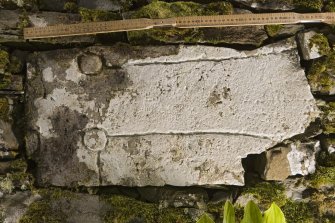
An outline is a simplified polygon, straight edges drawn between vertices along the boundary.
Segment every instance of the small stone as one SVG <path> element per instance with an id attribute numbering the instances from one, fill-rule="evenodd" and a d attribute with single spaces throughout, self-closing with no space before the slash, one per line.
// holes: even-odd
<path id="1" fill-rule="evenodd" d="M 242 206 L 240 207 L 245 207 L 248 202 L 251 201 L 252 201 L 257 204 L 260 202 L 256 197 L 256 196 L 250 193 L 245 193 L 247 194 L 243 194 L 238 197 L 235 203 L 237 205 Z"/>
<path id="2" fill-rule="evenodd" d="M 190 207 L 203 208 L 208 198 L 207 192 L 203 189 L 190 188 L 190 189 L 166 188 L 158 188 L 146 187 L 144 188 L 138 188 L 138 190 L 141 195 L 141 197 L 148 201 L 152 202 L 159 203 L 161 207 L 174 207 L 178 208 L 183 207 Z"/>
<path id="3" fill-rule="evenodd" d="M 264 1 L 246 0 L 234 0 L 232 1 L 258 10 L 280 10 L 282 11 L 291 10 L 295 8 L 293 3 L 291 2 L 293 1 L 286 1 L 270 0 Z"/>
<path id="4" fill-rule="evenodd" d="M 304 60 L 309 60 L 319 58 L 329 53 L 330 51 L 330 47 L 327 38 L 322 34 L 318 33 L 314 31 L 310 31 L 308 32 L 299 33 L 298 36 L 298 40 L 302 54 Z"/>
<path id="5" fill-rule="evenodd" d="M 335 140 L 332 138 L 329 138 L 325 139 L 323 143 L 324 143 L 324 145 L 327 150 L 329 154 L 335 153 Z"/>
<path id="6" fill-rule="evenodd" d="M 95 1 L 89 0 L 78 0 L 78 6 L 81 7 L 98 10 L 111 11 L 119 11 L 122 7 L 120 3 L 123 1 L 99 0 L 93 0 Z"/>
<path id="7" fill-rule="evenodd" d="M 277 147 L 273 149 L 266 152 L 267 162 L 264 173 L 264 180 L 273 180 L 282 181 L 286 179 L 287 177 L 297 175 L 307 175 L 315 172 L 315 167 L 316 163 L 315 158 L 316 153 L 320 150 L 320 143 L 317 141 L 305 143 L 297 142 L 291 144 L 287 146 Z"/>
<path id="8" fill-rule="evenodd" d="M 217 203 L 226 202 L 224 201 L 228 200 L 232 201 L 233 195 L 232 197 L 232 192 L 230 191 L 218 191 L 213 194 L 211 199 L 210 202 L 215 204 Z"/>
<path id="9" fill-rule="evenodd" d="M 299 178 L 294 178 L 296 179 L 287 179 L 284 181 L 285 193 L 286 197 L 293 200 L 294 201 L 303 199 L 303 194 L 304 192 L 307 188 L 301 181 Z"/>
<path id="10" fill-rule="evenodd" d="M 267 33 L 270 37 L 276 37 L 274 38 L 281 37 L 287 37 L 295 35 L 298 32 L 304 29 L 304 25 L 294 24 L 292 25 L 269 25 L 265 26 L 265 29 Z"/>
<path id="11" fill-rule="evenodd" d="M 18 142 L 12 130 L 11 124 L 8 123 L 8 122 L 1 120 L 0 121 L 0 151 L 6 151 L 13 150 L 17 151 L 19 146 Z M 1 158 L 1 154 L 0 156 Z"/>
<path id="12" fill-rule="evenodd" d="M 40 195 L 27 191 L 23 192 L 16 192 L 15 194 L 9 195 L 4 195 L 0 203 L 0 210 L 4 210 L 3 215 L 3 222 L 10 223 L 19 222 L 21 217 L 22 217 L 27 210 L 29 205 L 33 203 L 35 201 L 40 199 Z"/>
<path id="13" fill-rule="evenodd" d="M 58 12 L 64 11 L 64 5 L 70 0 L 56 0 L 52 1 L 46 0 L 39 0 L 39 6 L 40 10 L 45 11 L 60 11 Z"/>
<path id="14" fill-rule="evenodd" d="M 10 160 L 15 159 L 18 155 L 18 153 L 14 151 L 1 151 L 1 148 L 0 150 L 0 161 L 3 160 Z"/>
<path id="15" fill-rule="evenodd" d="M 82 73 L 89 75 L 92 75 L 97 74 L 101 71 L 102 67 L 102 62 L 100 57 L 96 55 L 92 54 L 84 54 L 78 58 L 78 64 L 80 69 Z"/>

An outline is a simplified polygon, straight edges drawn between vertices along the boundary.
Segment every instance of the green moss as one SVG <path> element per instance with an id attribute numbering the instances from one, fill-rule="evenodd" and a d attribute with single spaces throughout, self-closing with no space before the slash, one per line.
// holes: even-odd
<path id="1" fill-rule="evenodd" d="M 12 192 L 15 188 L 15 187 L 11 179 L 7 176 L 5 177 L 0 177 L 0 191 L 1 191 L 6 194 L 8 194 L 12 193 Z"/>
<path id="2" fill-rule="evenodd" d="M 329 45 L 329 43 L 327 37 L 320 33 L 316 33 L 310 40 L 309 47 L 312 48 L 314 46 L 316 46 L 320 55 L 326 55 L 330 53 L 331 49 Z"/>
<path id="3" fill-rule="evenodd" d="M 19 222 L 22 223 L 43 223 L 47 222 L 56 223 L 61 223 L 66 222 L 67 217 L 65 213 L 62 211 L 62 207 L 59 207 L 59 203 L 67 200 L 76 199 L 77 197 L 76 193 L 66 190 L 58 188 L 50 188 L 46 189 L 40 189 L 36 191 L 41 195 L 42 199 L 33 203 L 29 206 L 27 211 L 24 215 Z"/>
<path id="4" fill-rule="evenodd" d="M 10 61 L 10 63 L 8 67 L 8 72 L 12 74 L 15 74 L 20 73 L 21 69 L 22 71 L 23 65 L 20 59 L 14 56 L 11 56 Z"/>
<path id="5" fill-rule="evenodd" d="M 210 3 L 204 6 L 203 12 L 200 14 L 205 15 L 215 15 L 232 14 L 233 12 L 233 7 L 229 2 L 225 2 L 223 1 L 221 2 L 216 2 Z"/>
<path id="6" fill-rule="evenodd" d="M 230 14 L 233 12 L 233 8 L 231 4 L 227 2 L 216 2 L 204 5 L 192 2 L 174 2 L 170 3 L 159 1 L 155 1 L 143 7 L 137 11 L 132 15 L 132 18 L 168 18 L 181 16 L 202 15 L 207 15 Z M 194 43 L 199 42 L 204 40 L 204 35 L 201 29 L 184 29 L 168 28 L 160 29 L 155 29 L 140 31 L 136 31 L 128 32 L 128 37 L 130 42 L 134 44 L 142 44 L 156 42 L 179 43 Z M 222 41 L 218 39 L 213 39 L 211 40 L 205 40 L 212 43 L 218 43 Z"/>
<path id="7" fill-rule="evenodd" d="M 310 203 L 299 202 L 295 202 L 290 200 L 286 202 L 286 203 L 282 208 L 282 210 L 288 223 L 313 223 L 314 221 L 314 216 L 317 209 Z"/>
<path id="8" fill-rule="evenodd" d="M 104 216 L 104 220 L 106 223 L 131 222 L 138 220 L 148 223 L 154 223 L 158 222 L 163 223 L 168 223 L 172 222 L 181 223 L 189 223 L 193 222 L 189 217 L 184 214 L 182 209 L 168 208 L 163 209 L 159 209 L 157 204 L 152 204 L 144 202 L 138 201 L 134 199 L 122 196 L 115 195 L 108 197 L 104 197 L 104 199 L 107 203 L 111 205 L 111 210 Z"/>
<path id="9" fill-rule="evenodd" d="M 326 186 L 331 186 L 335 185 L 335 167 L 325 167 L 319 166 L 314 174 L 310 175 L 309 177 L 309 181 L 312 186 L 316 188 L 320 188 Z"/>
<path id="10" fill-rule="evenodd" d="M 313 92 L 316 92 L 322 94 L 329 94 L 332 89 L 334 88 L 335 84 L 335 77 L 334 79 L 333 74 L 335 71 L 335 54 L 334 52 L 329 54 L 324 58 L 318 61 L 314 62 L 313 63 L 307 74 L 308 80 Z"/>
<path id="11" fill-rule="evenodd" d="M 319 107 L 322 112 L 322 124 L 323 132 L 326 134 L 330 134 L 335 133 L 335 102 L 330 102 L 321 105 L 320 103 Z"/>
<path id="12" fill-rule="evenodd" d="M 31 10 L 38 10 L 39 8 L 39 0 L 22 0 L 17 2 L 20 2 L 19 6 L 20 6 L 26 9 Z"/>
<path id="13" fill-rule="evenodd" d="M 199 4 L 191 2 L 178 2 L 170 3 L 159 1 L 154 1 L 151 3 L 143 7 L 137 11 L 131 16 L 134 18 L 153 18 L 151 19 L 160 18 L 169 18 L 173 17 L 182 16 L 201 15 L 202 9 Z"/>
<path id="14" fill-rule="evenodd" d="M 121 17 L 120 15 L 116 13 L 99 10 L 90 9 L 84 8 L 79 8 L 79 13 L 81 17 L 82 22 L 90 22 L 107 21 L 121 19 Z"/>
<path id="15" fill-rule="evenodd" d="M 12 181 L 15 188 L 18 188 L 24 190 L 30 189 L 29 190 L 33 189 L 34 178 L 33 177 L 30 173 L 27 172 L 27 164 L 25 160 L 21 159 L 17 159 L 17 160 L 12 161 L 7 174 L 7 177 Z"/>
<path id="16" fill-rule="evenodd" d="M 0 73 L 3 73 L 7 68 L 10 62 L 9 57 L 9 56 L 8 52 L 4 50 L 0 50 Z"/>
<path id="17" fill-rule="evenodd" d="M 22 11 L 24 12 L 19 16 L 19 23 L 17 24 L 17 28 L 22 31 L 23 31 L 23 29 L 29 26 L 31 22 L 30 21 L 30 20 L 26 11 Z"/>
<path id="18" fill-rule="evenodd" d="M 265 29 L 267 33 L 270 37 L 274 37 L 281 31 L 284 26 L 279 24 L 280 25 L 269 25 L 265 26 Z"/>
<path id="19" fill-rule="evenodd" d="M 208 203 L 207 206 L 207 211 L 208 213 L 221 214 L 223 211 L 223 206 L 224 208 L 225 201 L 223 201 L 219 202 L 214 204 L 215 203 Z"/>
<path id="20" fill-rule="evenodd" d="M 59 211 L 55 211 L 55 208 L 52 208 L 52 205 L 50 201 L 46 200 L 40 200 L 42 201 L 37 201 L 31 204 L 26 212 L 20 220 L 19 223 L 61 223 L 65 222 L 66 217 L 63 212 Z"/>
<path id="21" fill-rule="evenodd" d="M 328 1 L 325 6 L 325 8 L 324 6 L 325 11 L 331 12 L 335 12 L 335 2 L 332 0 L 330 1 Z"/>
<path id="22" fill-rule="evenodd" d="M 297 9 L 304 11 L 319 12 L 320 12 L 323 7 L 323 0 L 293 0 L 293 3 Z"/>
<path id="23" fill-rule="evenodd" d="M 318 165 L 326 167 L 335 167 L 335 153 L 330 154 L 326 151 L 321 151 L 317 156 L 317 161 Z M 334 143 L 333 145 L 335 145 Z"/>
<path id="24" fill-rule="evenodd" d="M 78 11 L 78 4 L 77 6 L 76 2 L 66 2 L 64 5 L 64 10 L 68 12 L 73 12 L 71 13 L 76 12 Z"/>
<path id="25" fill-rule="evenodd" d="M 273 182 L 264 182 L 251 186 L 247 187 L 242 193 L 243 194 L 252 194 L 259 202 L 260 206 L 267 208 L 270 207 L 271 203 L 274 202 L 279 206 L 283 206 L 286 202 L 285 189 L 283 185 L 278 183 Z"/>
<path id="26" fill-rule="evenodd" d="M 9 104 L 8 99 L 4 97 L 0 97 L 0 119 L 4 120 L 8 120 L 9 110 L 10 108 Z"/>

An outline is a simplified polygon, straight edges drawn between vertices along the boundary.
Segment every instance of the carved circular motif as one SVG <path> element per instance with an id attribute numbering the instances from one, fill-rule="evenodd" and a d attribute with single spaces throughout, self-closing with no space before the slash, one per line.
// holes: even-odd
<path id="1" fill-rule="evenodd" d="M 95 151 L 99 151 L 104 149 L 107 143 L 107 138 L 105 133 L 103 130 L 95 128 L 94 128 L 86 131 L 83 139 L 84 143 L 85 146 L 90 150 Z"/>
<path id="2" fill-rule="evenodd" d="M 102 63 L 101 59 L 98 55 L 92 54 L 85 54 L 78 57 L 78 65 L 82 73 L 88 75 L 95 75 L 99 73 L 102 69 Z"/>

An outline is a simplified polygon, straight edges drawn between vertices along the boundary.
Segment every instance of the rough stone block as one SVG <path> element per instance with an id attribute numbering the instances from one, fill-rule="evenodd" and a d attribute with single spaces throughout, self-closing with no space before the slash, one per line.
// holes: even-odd
<path id="1" fill-rule="evenodd" d="M 264 173 L 265 180 L 273 180 L 282 181 L 286 179 L 287 177 L 297 175 L 306 175 L 311 174 L 315 172 L 316 164 L 316 154 L 320 149 L 320 143 L 317 141 L 314 142 L 304 143 L 299 142 L 293 143 L 287 146 L 278 147 L 266 152 L 267 162 Z"/>
<path id="2" fill-rule="evenodd" d="M 242 159 L 249 154 L 258 154 L 293 136 L 303 133 L 310 123 L 319 114 L 303 70 L 299 64 L 296 46 L 291 40 L 252 51 L 238 51 L 227 48 L 200 46 L 127 47 L 123 45 L 111 47 L 93 47 L 85 49 L 62 50 L 36 53 L 32 56 L 28 65 L 27 112 L 31 134 L 27 138 L 28 154 L 37 162 L 37 179 L 40 184 L 47 183 L 60 186 L 84 185 L 88 186 L 109 185 L 141 186 L 150 185 L 158 186 L 167 184 L 179 186 L 224 184 L 244 185 Z M 102 63 L 80 64 L 81 57 L 91 56 L 96 61 L 98 56 Z"/>

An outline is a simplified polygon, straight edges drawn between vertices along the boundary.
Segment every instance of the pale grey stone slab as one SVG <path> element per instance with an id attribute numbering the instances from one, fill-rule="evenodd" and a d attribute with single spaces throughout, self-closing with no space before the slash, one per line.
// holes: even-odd
<path id="1" fill-rule="evenodd" d="M 37 161 L 39 183 L 49 183 L 61 186 L 78 184 L 87 186 L 110 185 L 140 186 L 151 185 L 159 186 L 165 184 L 179 186 L 227 184 L 232 185 L 244 185 L 242 159 L 249 154 L 258 154 L 289 138 L 302 133 L 319 114 L 303 70 L 300 66 L 295 43 L 290 40 L 251 51 L 238 51 L 226 48 L 203 46 L 180 46 L 176 51 L 169 47 L 139 47 L 135 48 L 122 46 L 112 47 L 94 47 L 81 50 L 63 50 L 40 53 L 32 57 L 28 67 L 27 109 L 29 110 L 29 126 L 35 133 L 27 137 L 28 154 Z M 94 54 L 100 57 L 103 64 L 102 69 L 94 69 L 97 73 L 85 75 L 78 64 L 78 58 Z"/>

